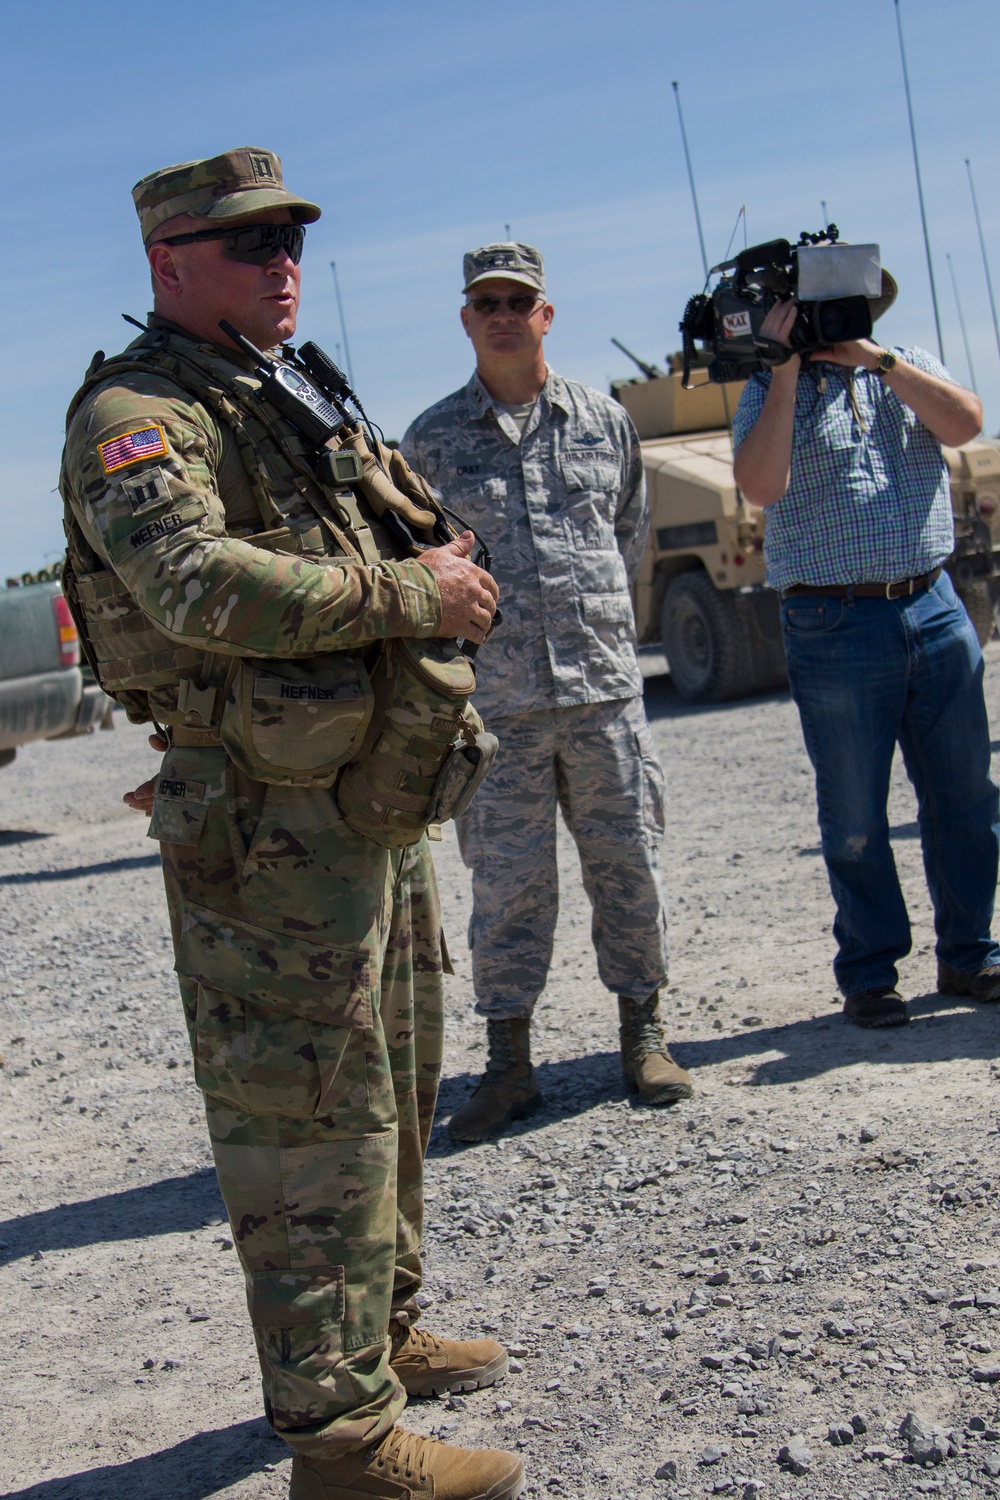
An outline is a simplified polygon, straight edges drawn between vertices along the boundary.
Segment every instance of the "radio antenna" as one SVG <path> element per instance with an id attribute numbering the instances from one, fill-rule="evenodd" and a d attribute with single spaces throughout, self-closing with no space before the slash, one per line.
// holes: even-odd
<path id="1" fill-rule="evenodd" d="M 949 270 L 967 362 L 969 370 L 971 387 L 974 393 L 978 395 L 975 374 L 970 346 L 951 254 L 946 252 L 946 258 Z"/>
<path id="2" fill-rule="evenodd" d="M 998 354 L 1000 354 L 1000 328 L 983 232 L 971 168 L 970 159 L 965 159 L 976 223 L 983 265 L 987 287 Z"/>
<path id="3" fill-rule="evenodd" d="M 673 81 L 672 86 L 674 91 L 682 141 L 688 176 L 705 279 L 707 284 L 709 271 L 698 201 L 680 97 L 678 81 Z"/>
<path id="4" fill-rule="evenodd" d="M 330 262 L 333 276 L 342 334 L 344 353 L 349 383 L 353 388 L 354 380 L 343 308 L 335 260 Z"/>
<path id="5" fill-rule="evenodd" d="M 924 201 L 908 73 L 903 37 L 899 0 L 894 0 L 899 46 L 913 155 L 920 212 L 940 359 L 945 364 L 945 358 L 938 303 Z"/>

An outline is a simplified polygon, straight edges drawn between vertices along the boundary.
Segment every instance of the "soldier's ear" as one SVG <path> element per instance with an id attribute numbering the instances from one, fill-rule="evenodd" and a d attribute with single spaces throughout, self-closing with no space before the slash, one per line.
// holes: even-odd
<path id="1" fill-rule="evenodd" d="M 460 316 L 462 324 L 467 336 L 471 337 L 469 322 L 469 314 L 467 305 L 463 304 L 460 308 Z"/>
<path id="2" fill-rule="evenodd" d="M 163 243 L 155 243 L 149 247 L 148 255 L 154 291 L 161 290 L 168 296 L 177 296 L 182 288 L 182 282 L 178 270 L 176 257 L 173 252 L 173 247 Z"/>

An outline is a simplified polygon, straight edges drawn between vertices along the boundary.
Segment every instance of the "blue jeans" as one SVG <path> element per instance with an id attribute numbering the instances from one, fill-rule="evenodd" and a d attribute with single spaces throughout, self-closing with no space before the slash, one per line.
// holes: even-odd
<path id="1" fill-rule="evenodd" d="M 934 910 L 937 958 L 966 973 L 1000 962 L 1000 950 L 989 935 L 997 880 L 1000 821 L 997 789 L 989 779 L 990 743 L 982 683 L 983 661 L 976 634 L 945 573 L 930 588 L 897 600 L 819 595 L 795 595 L 782 603 L 782 621 L 792 694 L 799 710 L 806 747 L 815 770 L 822 848 L 837 912 L 833 930 L 838 949 L 833 971 L 844 996 L 897 983 L 896 961 L 910 951 L 911 931 L 889 839 L 887 804 L 892 759 L 897 741 L 916 792 L 924 868 Z"/>

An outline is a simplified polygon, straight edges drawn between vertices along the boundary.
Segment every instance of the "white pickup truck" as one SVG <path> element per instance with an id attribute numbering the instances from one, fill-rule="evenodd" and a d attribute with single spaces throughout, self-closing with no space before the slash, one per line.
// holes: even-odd
<path id="1" fill-rule="evenodd" d="M 11 764 L 19 747 L 33 740 L 60 738 L 89 733 L 97 727 L 112 728 L 112 702 L 94 682 L 85 680 L 80 664 L 80 643 L 58 581 L 51 580 L 27 583 L 13 578 L 0 593 L 0 767 Z"/>

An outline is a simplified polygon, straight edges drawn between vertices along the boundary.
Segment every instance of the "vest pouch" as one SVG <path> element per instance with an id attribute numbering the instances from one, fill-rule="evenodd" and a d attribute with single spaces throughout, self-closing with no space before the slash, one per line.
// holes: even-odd
<path id="1" fill-rule="evenodd" d="M 67 565 L 64 576 L 64 591 L 80 635 L 87 659 L 101 688 L 123 705 L 131 722 L 169 721 L 180 675 L 200 669 L 205 653 L 172 641 L 145 615 L 113 571 L 79 572 Z"/>
<path id="2" fill-rule="evenodd" d="M 302 662 L 241 659 L 229 683 L 219 731 L 224 746 L 233 763 L 253 779 L 274 785 L 330 787 L 341 767 L 357 753 L 369 726 L 375 701 L 371 682 L 362 658 L 357 653 L 343 652 L 314 656 Z"/>
<path id="3" fill-rule="evenodd" d="M 474 743 L 455 746 L 450 750 L 437 777 L 428 810 L 428 822 L 439 824 L 456 818 L 468 808 L 477 790 L 492 766 L 499 748 L 499 740 L 487 731 L 476 735 Z"/>
<path id="4" fill-rule="evenodd" d="M 358 833 L 387 848 L 402 848 L 416 843 L 432 820 L 431 808 L 443 766 L 465 747 L 475 748 L 483 731 L 482 721 L 467 700 L 476 685 L 473 667 L 453 640 L 393 639 L 385 644 L 372 675 L 376 709 L 361 753 L 344 769 L 337 786 L 337 800 L 346 822 Z"/>

